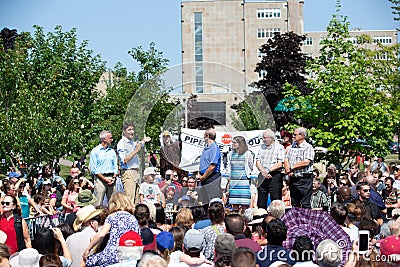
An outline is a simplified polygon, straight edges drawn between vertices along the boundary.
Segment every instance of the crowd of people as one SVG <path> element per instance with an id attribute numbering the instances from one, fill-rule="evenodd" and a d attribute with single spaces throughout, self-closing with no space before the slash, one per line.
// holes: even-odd
<path id="1" fill-rule="evenodd" d="M 275 134 L 270 128 L 263 132 L 261 150 L 255 155 L 251 153 L 243 136 L 235 136 L 232 141 L 232 149 L 227 156 L 226 167 L 221 166 L 222 156 L 216 141 L 216 131 L 210 128 L 204 132 L 205 147 L 201 155 L 198 172 L 190 173 L 181 172 L 171 165 L 161 173 L 157 168 L 149 167 L 140 172 L 138 154 L 151 139 L 145 136 L 141 141 L 134 141 L 134 125 L 126 121 L 122 127 L 123 136 L 115 151 L 111 146 L 113 134 L 109 131 L 100 132 L 100 144 L 91 150 L 89 168 L 93 179 L 86 179 L 83 166 L 72 165 L 69 177 L 64 179 L 55 174 L 51 165 L 45 165 L 37 177 L 27 180 L 13 169 L 2 186 L 0 229 L 0 266 L 203 266 L 400 266 L 400 173 L 397 165 L 387 165 L 381 157 L 361 169 L 357 162 L 351 163 L 348 172 L 337 170 L 333 164 L 329 166 L 325 174 L 314 167 L 314 148 L 307 141 L 307 130 L 301 127 L 294 130 L 293 135 L 284 134 L 284 144 L 279 143 Z M 366 231 L 368 236 L 367 249 L 358 234 Z M 120 180 L 122 184 L 120 189 L 116 185 Z M 169 138 L 164 131 L 163 138 Z"/>

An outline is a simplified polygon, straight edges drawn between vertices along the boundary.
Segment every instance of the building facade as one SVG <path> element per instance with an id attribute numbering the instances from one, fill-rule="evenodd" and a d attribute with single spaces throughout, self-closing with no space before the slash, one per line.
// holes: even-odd
<path id="1" fill-rule="evenodd" d="M 367 47 L 372 50 L 379 43 L 385 46 L 391 46 L 397 44 L 397 30 L 369 30 L 353 29 L 349 31 L 350 39 L 354 44 L 357 44 L 357 37 L 363 35 L 367 35 L 371 37 L 372 43 Z M 307 55 L 311 57 L 317 57 L 321 48 L 321 41 L 326 38 L 327 34 L 326 30 L 325 32 L 305 32 L 306 38 L 303 44 L 302 51 Z"/>
<path id="2" fill-rule="evenodd" d="M 248 85 L 261 78 L 254 70 L 262 56 L 259 51 L 260 47 L 273 37 L 276 32 L 283 33 L 292 31 L 300 35 L 307 35 L 301 51 L 312 57 L 318 56 L 321 40 L 327 36 L 327 32 L 304 32 L 303 6 L 304 0 L 268 1 L 224 0 L 194 0 L 181 2 L 182 66 L 182 93 L 173 96 L 182 99 L 187 99 L 190 94 L 196 94 L 198 102 L 203 102 L 204 114 L 219 122 L 224 130 L 233 131 L 230 115 L 235 112 L 230 107 L 243 101 L 246 94 L 250 93 L 256 89 Z M 373 43 L 381 43 L 385 45 L 393 45 L 397 43 L 397 34 L 396 30 L 366 31 L 355 29 L 350 32 L 351 38 L 356 44 L 356 37 L 363 34 L 371 35 Z"/>
<path id="3" fill-rule="evenodd" d="M 284 33 L 288 31 L 293 31 L 299 34 L 303 34 L 303 1 L 294 0 L 284 1 L 272 1 L 256 2 L 240 0 L 199 0 L 181 2 L 182 56 L 182 95 L 175 95 L 181 98 L 190 94 L 198 94 L 198 102 L 207 102 L 207 107 L 212 109 L 215 105 L 215 118 L 225 116 L 225 120 L 221 121 L 221 126 L 230 131 L 234 130 L 230 124 L 231 105 L 243 101 L 245 95 L 253 91 L 249 84 L 259 79 L 258 74 L 254 70 L 261 57 L 258 51 L 259 47 L 273 37 L 275 32 Z M 221 111 L 222 104 L 226 107 L 224 116 Z"/>

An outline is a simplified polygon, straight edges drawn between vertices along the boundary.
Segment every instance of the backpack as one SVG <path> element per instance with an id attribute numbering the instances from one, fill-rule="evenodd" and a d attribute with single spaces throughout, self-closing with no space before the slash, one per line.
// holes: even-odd
<path id="1" fill-rule="evenodd" d="M 23 229 L 22 222 L 23 218 L 17 214 L 14 214 L 14 227 L 16 232 L 17 242 L 18 251 L 22 251 L 21 250 L 26 248 L 26 246 L 23 234 Z"/>

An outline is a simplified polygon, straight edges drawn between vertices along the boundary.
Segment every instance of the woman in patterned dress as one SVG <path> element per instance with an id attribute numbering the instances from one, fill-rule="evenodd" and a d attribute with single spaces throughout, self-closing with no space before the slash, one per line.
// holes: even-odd
<path id="1" fill-rule="evenodd" d="M 228 157 L 230 162 L 230 171 L 229 194 L 229 204 L 231 204 L 234 209 L 242 208 L 242 212 L 249 206 L 251 201 L 250 184 L 248 178 L 253 168 L 253 155 L 248 149 L 245 138 L 241 136 L 237 136 L 233 138 L 232 145 L 232 151 Z"/>
<path id="2" fill-rule="evenodd" d="M 89 245 L 83 255 L 86 260 L 86 267 L 97 266 L 101 267 L 110 265 L 118 262 L 117 251 L 118 241 L 123 234 L 131 230 L 139 233 L 139 226 L 137 220 L 133 214 L 134 210 L 133 204 L 131 202 L 123 192 L 117 192 L 112 195 L 109 202 L 109 214 L 106 219 L 105 223 L 101 230 L 93 237 Z M 106 246 L 103 251 L 89 256 L 90 250 L 101 242 L 108 232 L 110 236 Z"/>

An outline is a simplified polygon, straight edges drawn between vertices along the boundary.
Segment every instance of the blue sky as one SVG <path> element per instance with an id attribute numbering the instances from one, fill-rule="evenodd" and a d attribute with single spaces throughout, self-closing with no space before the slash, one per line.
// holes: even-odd
<path id="1" fill-rule="evenodd" d="M 56 25 L 61 25 L 65 31 L 76 28 L 79 40 L 89 40 L 89 48 L 93 50 L 95 54 L 100 54 L 103 60 L 107 61 L 107 66 L 111 68 L 119 61 L 130 70 L 135 70 L 137 66 L 127 52 L 138 45 L 148 49 L 150 42 L 154 42 L 158 50 L 163 51 L 165 57 L 170 60 L 170 66 L 181 63 L 180 20 L 180 0 L 149 0 L 145 1 L 131 0 L 117 0 L 113 1 L 97 0 L 0 0 L 0 28 L 16 29 L 20 32 L 25 31 L 33 31 L 33 25 L 43 26 L 46 32 L 53 31 Z M 389 0 L 342 0 L 342 14 L 348 16 L 352 27 L 359 27 L 363 29 L 378 30 L 400 28 L 399 22 L 394 22 Z M 324 31 L 335 11 L 335 0 L 304 0 L 304 31 Z"/>

